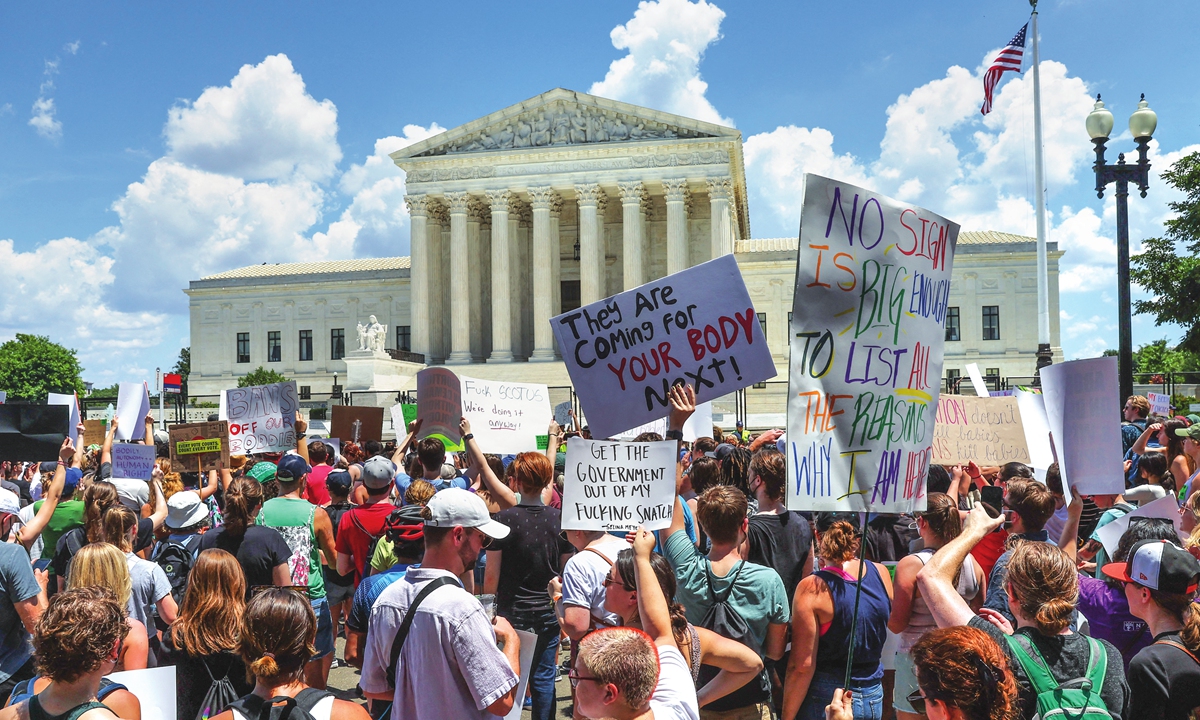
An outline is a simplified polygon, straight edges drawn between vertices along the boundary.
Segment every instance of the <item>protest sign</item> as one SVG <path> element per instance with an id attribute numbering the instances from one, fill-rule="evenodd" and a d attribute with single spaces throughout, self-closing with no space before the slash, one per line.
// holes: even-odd
<path id="1" fill-rule="evenodd" d="M 571 424 L 571 402 L 568 400 L 554 406 L 554 419 L 563 429 L 568 428 Z"/>
<path id="2" fill-rule="evenodd" d="M 670 527 L 675 496 L 677 442 L 673 441 L 632 443 L 612 441 L 592 441 L 574 436 L 568 440 L 562 506 L 562 528 L 584 530 L 633 530 L 642 525 L 650 531 Z"/>
<path id="3" fill-rule="evenodd" d="M 536 634 L 522 630 L 515 630 L 520 641 L 519 665 L 520 669 L 517 691 L 514 697 L 524 698 L 531 673 L 532 664 L 538 638 Z M 523 702 L 514 702 L 511 711 L 505 716 L 505 720 L 521 720 L 524 707 Z"/>
<path id="4" fill-rule="evenodd" d="M 221 420 L 229 420 L 230 454 L 245 454 L 269 452 L 283 452 L 296 447 L 295 426 L 296 411 L 299 406 L 295 380 L 272 384 L 225 390 L 222 394 L 222 402 L 219 416 Z"/>
<path id="5" fill-rule="evenodd" d="M 1021 417 L 1016 399 L 1012 397 L 977 397 L 957 395 L 940 395 L 938 403 L 934 433 L 932 462 L 944 465 L 965 464 L 973 460 L 981 466 L 996 466 L 1011 462 L 1030 463 L 1030 458 Z"/>
<path id="6" fill-rule="evenodd" d="M 0 405 L 0 460 L 36 462 L 57 460 L 59 451 L 68 434 L 69 409 L 61 405 L 6 405 Z"/>
<path id="7" fill-rule="evenodd" d="M 976 363 L 969 363 L 965 366 L 976 395 L 980 397 L 990 397 L 990 392 L 982 376 Z"/>
<path id="8" fill-rule="evenodd" d="M 341 442 L 339 438 L 326 438 L 321 441 L 330 449 L 331 449 L 335 458 L 340 454 Z"/>
<path id="9" fill-rule="evenodd" d="M 169 430 L 169 451 L 173 470 L 177 472 L 204 472 L 230 466 L 229 459 L 230 452 L 229 425 L 227 421 L 173 425 Z"/>
<path id="10" fill-rule="evenodd" d="M 1061 363 L 1042 368 L 1040 374 L 1046 413 L 1065 489 L 1069 487 L 1084 495 L 1119 494 L 1126 488 L 1122 470 L 1123 450 L 1119 420 L 1122 405 L 1117 378 L 1117 357 L 1109 356 Z"/>
<path id="11" fill-rule="evenodd" d="M 609 437 L 631 426 L 652 421 L 670 412 L 669 387 L 680 382 L 694 386 L 698 400 L 707 401 L 776 376 L 771 354 L 734 257 L 729 254 L 553 318 L 551 322 L 563 358 L 594 437 Z"/>
<path id="12" fill-rule="evenodd" d="M 85 446 L 96 445 L 102 445 L 106 432 L 106 425 L 104 420 L 84 420 L 84 434 L 83 441 Z"/>
<path id="13" fill-rule="evenodd" d="M 144 421 L 150 410 L 148 390 L 144 383 L 136 383 L 120 382 L 119 387 L 116 415 L 118 422 L 116 433 L 116 440 L 142 440 L 145 432 Z"/>
<path id="14" fill-rule="evenodd" d="M 944 327 L 958 225 L 927 210 L 831 179 L 807 173 L 803 195 L 791 337 L 787 443 L 788 469 L 788 507 L 792 510 L 906 512 L 925 508 L 925 482 L 930 459 L 943 358 Z"/>
<path id="15" fill-rule="evenodd" d="M 329 435 L 341 438 L 346 438 L 348 442 L 354 442 L 360 444 L 367 441 L 382 441 L 383 407 L 334 405 L 332 411 L 332 415 Z"/>
<path id="16" fill-rule="evenodd" d="M 156 453 L 156 447 L 152 445 L 125 443 L 117 443 L 112 446 L 112 477 L 129 479 L 150 480 L 155 465 Z"/>
<path id="17" fill-rule="evenodd" d="M 1121 538 L 1132 521 L 1137 518 L 1155 518 L 1168 520 L 1172 522 L 1178 535 L 1182 539 L 1186 538 L 1186 534 L 1182 533 L 1181 524 L 1181 517 L 1177 500 L 1169 493 L 1165 496 L 1144 505 L 1129 513 L 1097 529 L 1095 533 L 1111 559 L 1114 554 Z"/>
<path id="18" fill-rule="evenodd" d="M 684 442 L 691 442 L 700 437 L 711 437 L 713 425 L 712 420 L 712 407 L 711 402 L 697 404 L 694 412 L 686 422 L 682 430 Z M 668 427 L 668 418 L 664 417 L 659 419 L 619 433 L 614 437 L 625 440 L 631 440 L 644 433 L 651 432 L 657 433 L 664 438 Z"/>
<path id="19" fill-rule="evenodd" d="M 104 676 L 111 681 L 125 686 L 138 700 L 140 704 L 142 720 L 174 720 L 177 716 L 176 707 L 176 673 L 175 666 L 163 667 L 117 672 Z"/>
<path id="20" fill-rule="evenodd" d="M 463 416 L 471 422 L 471 430 L 480 448 L 484 453 L 508 454 L 537 450 L 536 435 L 545 433 L 552 416 L 547 385 L 477 379 L 464 376 L 460 378 Z"/>
<path id="21" fill-rule="evenodd" d="M 1166 416 L 1170 416 L 1170 406 L 1171 396 L 1167 394 L 1148 392 L 1146 396 L 1150 404 L 1150 413 L 1155 415 Z"/>
<path id="22" fill-rule="evenodd" d="M 1054 453 L 1051 446 L 1050 431 L 1042 393 L 1017 388 L 1014 396 L 1017 401 L 1030 459 L 1028 463 L 1034 470 L 1035 476 L 1044 482 L 1046 471 L 1054 461 Z"/>
<path id="23" fill-rule="evenodd" d="M 80 420 L 80 414 L 78 400 L 74 393 L 70 394 L 48 393 L 47 402 L 48 405 L 66 405 L 69 409 L 69 435 L 74 445 L 78 446 L 79 440 L 77 426 Z"/>
<path id="24" fill-rule="evenodd" d="M 418 416 L 422 421 L 422 425 L 419 439 L 434 437 L 441 439 L 449 451 L 458 451 L 463 449 L 459 427 L 460 421 L 463 415 L 461 384 L 458 377 L 450 370 L 440 367 L 433 367 L 417 372 Z"/>

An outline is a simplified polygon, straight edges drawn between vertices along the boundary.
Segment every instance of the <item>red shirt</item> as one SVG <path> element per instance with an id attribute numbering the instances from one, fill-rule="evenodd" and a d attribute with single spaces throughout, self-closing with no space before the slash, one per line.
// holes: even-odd
<path id="1" fill-rule="evenodd" d="M 313 467 L 307 478 L 307 490 L 306 495 L 309 502 L 319 506 L 326 506 L 332 501 L 326 485 L 326 479 L 333 467 L 325 464 L 320 464 Z"/>
<path id="2" fill-rule="evenodd" d="M 999 557 L 1004 553 L 1007 540 L 1009 534 L 1007 530 L 1001 530 L 987 535 L 969 552 L 980 565 L 985 576 L 990 576 L 991 571 Z"/>
<path id="3" fill-rule="evenodd" d="M 355 584 L 360 582 L 369 563 L 368 550 L 373 540 L 383 535 L 383 528 L 387 518 L 395 506 L 386 500 L 375 504 L 360 506 L 346 512 L 341 518 L 337 534 L 336 549 L 338 553 L 351 556 L 355 573 Z"/>

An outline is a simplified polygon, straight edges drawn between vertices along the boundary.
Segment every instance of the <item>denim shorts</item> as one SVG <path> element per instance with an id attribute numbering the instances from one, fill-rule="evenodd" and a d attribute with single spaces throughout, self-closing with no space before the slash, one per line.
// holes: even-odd
<path id="1" fill-rule="evenodd" d="M 316 652 L 312 659 L 320 659 L 334 651 L 334 639 L 332 629 L 332 621 L 327 598 L 321 598 L 310 601 L 314 613 L 317 619 L 317 630 L 315 642 Z"/>
<path id="2" fill-rule="evenodd" d="M 812 679 L 807 695 L 797 716 L 798 720 L 825 720 L 825 708 L 832 700 L 835 689 L 843 686 L 845 677 L 840 674 L 818 671 Z M 883 694 L 882 682 L 878 681 L 862 686 L 852 683 L 852 698 L 854 720 L 880 720 L 882 716 Z"/>

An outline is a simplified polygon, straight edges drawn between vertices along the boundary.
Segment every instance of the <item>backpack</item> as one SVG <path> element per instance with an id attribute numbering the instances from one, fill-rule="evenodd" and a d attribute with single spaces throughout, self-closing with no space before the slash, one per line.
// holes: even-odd
<path id="1" fill-rule="evenodd" d="M 254 694 L 248 695 L 230 704 L 227 709 L 233 709 L 249 720 L 316 720 L 310 712 L 324 698 L 333 694 L 327 691 L 306 687 L 293 698 L 282 696 L 266 700 Z"/>
<path id="2" fill-rule="evenodd" d="M 152 560 L 163 569 L 171 587 L 171 594 L 177 604 L 181 605 L 186 588 L 190 571 L 195 561 L 194 547 L 189 547 L 186 540 L 182 542 L 167 540 L 158 544 L 152 556 Z M 197 534 L 192 538 L 200 538 Z"/>
<path id="3" fill-rule="evenodd" d="M 740 562 L 723 597 L 718 597 L 714 590 L 710 563 L 706 562 L 706 578 L 708 586 L 708 595 L 712 603 L 697 626 L 710 630 L 724 637 L 741 643 L 762 657 L 762 649 L 747 622 L 728 601 L 731 593 L 746 562 Z M 705 706 L 709 710 L 731 710 L 745 707 L 752 703 L 771 703 L 771 688 L 769 679 L 764 668 L 757 677 L 731 693 Z M 702 687 L 719 673 L 719 668 L 702 664 L 696 686 Z"/>
<path id="4" fill-rule="evenodd" d="M 201 702 L 195 720 L 207 720 L 219 714 L 239 700 L 237 692 L 229 678 L 228 669 L 221 679 L 214 678 L 206 662 L 201 657 L 201 662 L 209 676 L 211 683 Z"/>
<path id="5" fill-rule="evenodd" d="M 1060 682 L 1053 676 L 1040 652 L 1029 639 L 1021 635 L 1006 635 L 1005 639 L 1011 654 L 1021 666 L 1036 696 L 1037 708 L 1031 720 L 1111 720 L 1111 716 L 1100 694 L 1107 668 L 1107 653 L 1097 640 L 1081 635 L 1089 644 L 1089 658 L 1085 677 Z"/>
<path id="6" fill-rule="evenodd" d="M 386 519 L 381 535 L 375 535 L 367 531 L 359 520 L 355 511 L 351 510 L 348 513 L 353 523 L 357 529 L 369 539 L 368 544 L 367 552 L 364 563 L 364 567 L 369 569 L 380 539 L 386 531 L 387 525 Z M 390 519 L 391 513 L 387 518 Z"/>

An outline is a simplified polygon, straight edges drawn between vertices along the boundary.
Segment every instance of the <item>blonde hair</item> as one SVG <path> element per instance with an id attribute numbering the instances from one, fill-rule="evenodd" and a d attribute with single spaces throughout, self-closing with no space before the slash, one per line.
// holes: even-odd
<path id="1" fill-rule="evenodd" d="M 578 659 L 601 684 L 613 684 L 619 689 L 624 700 L 630 709 L 639 709 L 647 703 L 657 684 L 659 673 L 659 659 L 656 645 L 648 635 L 640 630 L 628 627 L 614 627 L 598 630 L 587 635 L 580 642 Z"/>
<path id="2" fill-rule="evenodd" d="M 106 543 L 92 543 L 81 548 L 72 560 L 68 574 L 67 587 L 71 589 L 92 586 L 106 587 L 115 594 L 119 604 L 124 608 L 128 603 L 132 593 L 132 583 L 128 568 L 127 560 L 123 552 L 113 545 Z"/>
<path id="3" fill-rule="evenodd" d="M 138 521 L 137 515 L 124 505 L 116 505 L 103 515 L 103 523 L 104 541 L 115 546 L 123 552 L 131 552 L 133 548 L 129 536 L 130 530 L 136 528 Z"/>
<path id="4" fill-rule="evenodd" d="M 1040 633 L 1045 636 L 1055 636 L 1068 626 L 1073 617 L 1078 597 L 1079 584 L 1075 563 L 1058 547 L 1045 543 L 1026 542 L 1014 549 L 1008 566 L 1007 582 L 1023 616 L 1035 622 Z"/>

